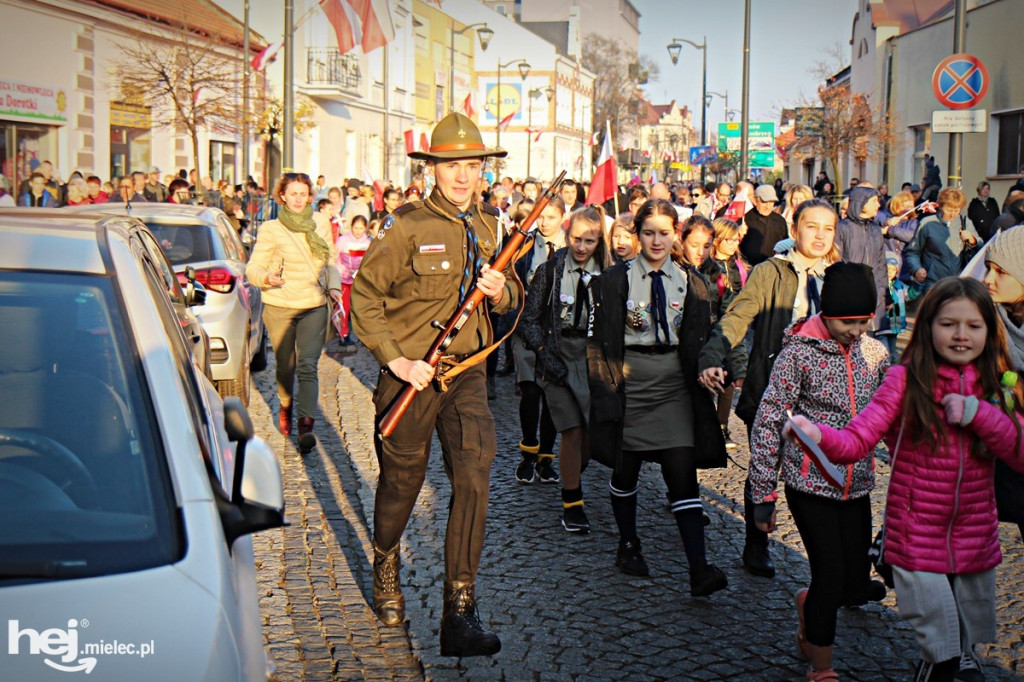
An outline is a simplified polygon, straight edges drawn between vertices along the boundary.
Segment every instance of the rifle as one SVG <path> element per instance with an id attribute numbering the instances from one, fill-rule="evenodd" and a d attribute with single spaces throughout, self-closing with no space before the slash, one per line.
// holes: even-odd
<path id="1" fill-rule="evenodd" d="M 441 331 L 423 359 L 431 366 L 435 368 L 448 348 L 479 304 L 483 302 L 485 294 L 474 284 L 453 315 L 444 327 L 436 319 L 431 325 Z M 529 215 L 514 231 L 491 263 L 491 268 L 502 272 L 517 259 L 519 251 L 527 237 L 532 225 L 547 206 L 551 199 L 556 196 L 566 176 L 566 171 L 562 171 L 547 190 L 539 197 Z M 389 407 L 379 424 L 381 437 L 390 437 L 418 392 L 412 385 L 406 385 Z"/>

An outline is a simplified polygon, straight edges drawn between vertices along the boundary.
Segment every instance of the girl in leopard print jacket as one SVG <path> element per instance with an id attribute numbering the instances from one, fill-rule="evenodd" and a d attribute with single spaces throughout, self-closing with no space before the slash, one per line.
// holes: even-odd
<path id="1" fill-rule="evenodd" d="M 812 577 L 810 588 L 796 593 L 799 624 L 797 639 L 799 652 L 812 663 L 806 680 L 838 680 L 831 664 L 838 608 L 884 597 L 884 586 L 871 583 L 868 556 L 872 527 L 869 495 L 874 485 L 874 459 L 869 455 L 845 467 L 845 484 L 841 487 L 827 479 L 800 446 L 782 438 L 782 432 L 791 412 L 837 427 L 844 426 L 870 402 L 889 365 L 888 351 L 882 343 L 866 336 L 876 298 L 870 267 L 861 264 L 839 263 L 827 268 L 821 298 L 821 313 L 797 321 L 786 330 L 783 343 L 755 419 L 751 435 L 750 481 L 757 528 L 770 533 L 775 527 L 776 488 L 780 473 L 785 485 L 787 503 L 807 551 Z"/>

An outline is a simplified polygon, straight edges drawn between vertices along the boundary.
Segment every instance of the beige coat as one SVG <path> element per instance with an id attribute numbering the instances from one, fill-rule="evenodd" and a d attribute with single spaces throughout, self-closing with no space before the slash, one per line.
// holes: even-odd
<path id="1" fill-rule="evenodd" d="M 332 249 L 330 261 L 315 260 L 303 234 L 290 232 L 279 220 L 268 221 L 260 226 L 255 246 L 246 269 L 246 275 L 250 281 L 261 289 L 264 304 L 295 309 L 308 309 L 326 305 L 324 288 L 340 290 L 340 276 L 333 264 L 336 260 L 329 219 L 315 212 L 313 216 L 316 223 L 316 231 Z M 267 276 L 278 269 L 283 259 L 284 284 L 273 288 L 267 284 Z"/>

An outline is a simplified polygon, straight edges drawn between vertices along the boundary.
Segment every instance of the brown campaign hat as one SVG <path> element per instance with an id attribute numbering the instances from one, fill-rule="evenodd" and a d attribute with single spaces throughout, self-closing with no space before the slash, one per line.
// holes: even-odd
<path id="1" fill-rule="evenodd" d="M 471 158 L 478 157 L 506 157 L 507 151 L 499 148 L 487 149 L 483 142 L 479 129 L 471 119 L 460 113 L 453 112 L 441 119 L 432 132 L 429 149 L 425 151 L 415 151 L 408 154 L 410 158 L 419 160 Z"/>

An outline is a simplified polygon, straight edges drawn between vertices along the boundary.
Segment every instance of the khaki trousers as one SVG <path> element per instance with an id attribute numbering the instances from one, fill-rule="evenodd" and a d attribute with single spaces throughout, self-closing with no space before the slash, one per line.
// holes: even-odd
<path id="1" fill-rule="evenodd" d="M 431 386 L 418 393 L 390 438 L 382 439 L 377 431 L 375 437 L 380 473 L 374 508 L 374 539 L 380 549 L 389 550 L 400 541 L 425 478 L 431 443 L 432 433 L 436 430 L 440 441 L 445 471 L 451 483 L 451 496 L 445 542 L 445 570 L 448 581 L 475 581 L 483 545 L 489 497 L 489 476 L 496 449 L 495 424 L 487 403 L 485 363 L 480 363 L 452 379 L 447 392 L 441 392 Z M 378 422 L 405 384 L 383 369 L 373 398 Z"/>

